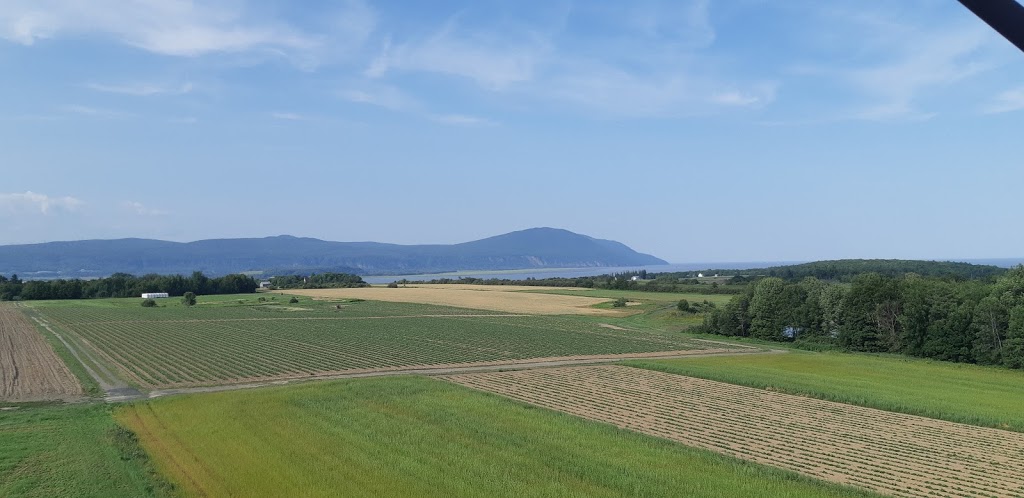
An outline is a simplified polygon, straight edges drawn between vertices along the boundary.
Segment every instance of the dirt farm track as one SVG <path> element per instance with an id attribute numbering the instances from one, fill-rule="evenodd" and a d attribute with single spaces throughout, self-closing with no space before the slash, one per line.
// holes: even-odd
<path id="1" fill-rule="evenodd" d="M 455 375 L 444 377 L 451 381 L 525 402 L 748 460 L 896 496 L 958 496 L 983 497 L 1024 496 L 1024 434 L 895 413 L 624 366 L 587 366 L 561 368 Z"/>
<path id="2" fill-rule="evenodd" d="M 82 390 L 77 380 L 64 363 L 26 317 L 11 304 L 0 304 L 0 401 L 13 401 L 18 402 L 52 400 L 68 400 L 81 397 Z"/>

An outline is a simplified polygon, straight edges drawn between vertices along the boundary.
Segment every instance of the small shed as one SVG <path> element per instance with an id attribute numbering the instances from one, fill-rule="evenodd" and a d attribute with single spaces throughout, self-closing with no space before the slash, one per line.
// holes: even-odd
<path id="1" fill-rule="evenodd" d="M 169 298 L 169 294 L 165 292 L 156 292 L 154 293 L 142 293 L 141 296 L 144 300 L 145 299 Z"/>

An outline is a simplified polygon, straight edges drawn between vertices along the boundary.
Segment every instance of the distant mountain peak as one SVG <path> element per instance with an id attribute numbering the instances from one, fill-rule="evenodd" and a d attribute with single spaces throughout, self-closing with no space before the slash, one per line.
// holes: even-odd
<path id="1" fill-rule="evenodd" d="M 516 231 L 479 240 L 449 245 L 402 245 L 367 242 L 332 242 L 314 238 L 279 235 L 260 238 L 212 239 L 183 243 L 143 239 L 90 240 L 24 245 L 0 246 L 0 274 L 30 275 L 34 273 L 64 277 L 84 277 L 103 276 L 118 272 L 141 274 L 150 273 L 188 273 L 197 270 L 213 275 L 247 271 L 283 274 L 309 272 L 342 271 L 366 275 L 428 273 L 461 270 L 490 270 L 652 265 L 666 263 L 656 257 L 639 253 L 618 242 L 598 239 L 559 228 L 539 227 Z"/>

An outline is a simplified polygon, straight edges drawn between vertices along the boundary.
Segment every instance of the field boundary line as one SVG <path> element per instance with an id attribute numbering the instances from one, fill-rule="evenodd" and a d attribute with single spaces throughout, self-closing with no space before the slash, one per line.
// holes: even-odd
<path id="1" fill-rule="evenodd" d="M 777 349 L 765 350 L 753 348 L 749 351 L 705 352 L 672 351 L 656 353 L 630 353 L 614 355 L 597 355 L 575 359 L 548 359 L 540 358 L 489 363 L 431 367 L 429 366 L 369 371 L 331 373 L 320 375 L 245 383 L 208 386 L 159 389 L 135 396 L 111 401 L 131 401 L 139 399 L 150 399 L 174 395 L 217 392 L 259 388 L 320 381 L 404 375 L 443 376 L 448 375 L 534 369 L 606 364 L 639 359 L 668 359 L 765 354 L 787 354 L 787 350 Z"/>
<path id="2" fill-rule="evenodd" d="M 122 379 L 107 368 L 86 348 L 70 337 L 75 334 L 68 332 L 68 338 L 56 331 L 50 321 L 39 317 L 33 308 L 29 317 L 60 341 L 100 387 L 104 392 L 106 402 L 126 401 L 131 399 L 135 399 L 142 394 Z"/>
<path id="3" fill-rule="evenodd" d="M 476 318 L 501 317 L 544 317 L 552 315 L 508 314 L 421 314 L 416 315 L 372 316 L 307 317 L 270 317 L 248 318 L 222 318 L 204 319 L 200 318 L 188 319 L 154 320 L 109 320 L 74 322 L 74 325 L 93 325 L 139 323 L 206 323 L 229 322 L 264 321 L 314 320 L 323 321 L 401 319 L 416 318 L 457 318 L 461 317 Z"/>

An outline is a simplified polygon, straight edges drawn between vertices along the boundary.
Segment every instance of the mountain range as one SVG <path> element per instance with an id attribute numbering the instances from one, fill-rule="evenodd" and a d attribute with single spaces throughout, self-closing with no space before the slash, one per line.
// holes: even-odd
<path id="1" fill-rule="evenodd" d="M 18 274 L 21 278 L 86 278 L 106 276 L 118 272 L 137 274 L 187 274 L 197 270 L 213 276 L 241 272 L 269 275 L 334 271 L 370 275 L 390 275 L 445 272 L 463 270 L 488 270 L 630 266 L 666 264 L 664 260 L 637 252 L 619 242 L 594 238 L 561 229 L 549 228 L 532 228 L 469 242 L 447 245 L 404 245 L 370 242 L 335 242 L 284 235 L 262 238 L 214 239 L 184 243 L 147 239 L 88 240 L 0 246 L 0 275 Z"/>

